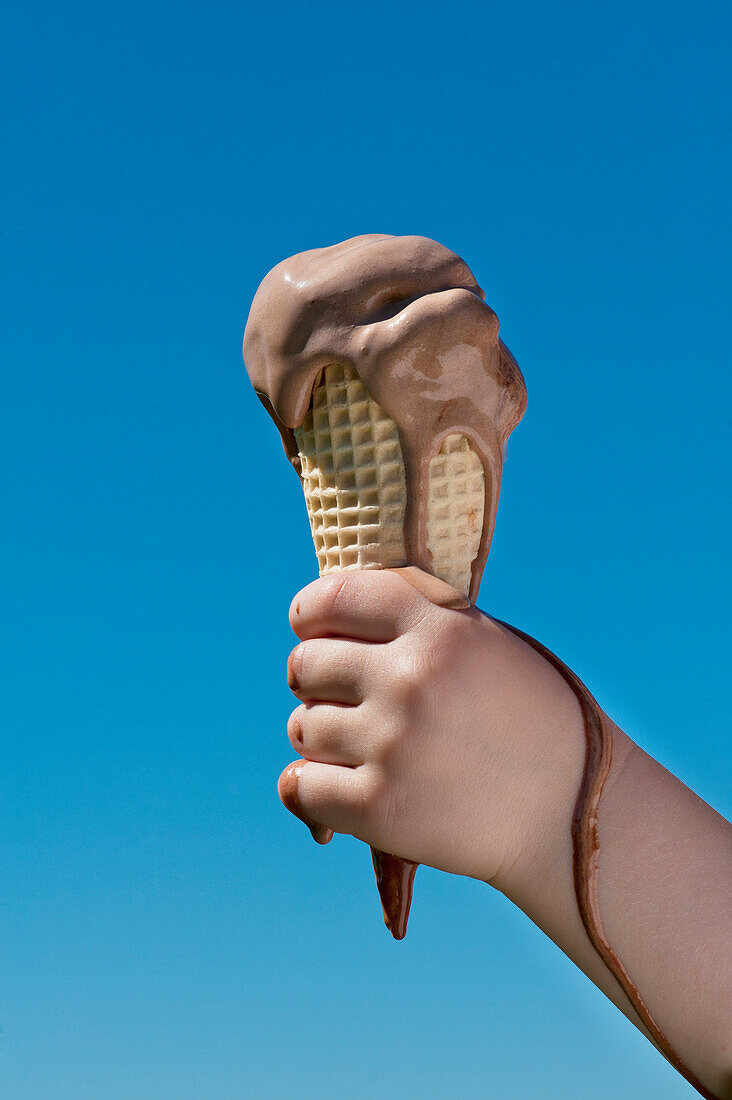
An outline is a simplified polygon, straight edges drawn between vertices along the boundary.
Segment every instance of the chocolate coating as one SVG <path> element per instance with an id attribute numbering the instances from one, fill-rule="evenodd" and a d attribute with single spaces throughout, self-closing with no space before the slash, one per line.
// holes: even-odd
<path id="1" fill-rule="evenodd" d="M 466 436 L 483 461 L 486 481 L 486 508 L 479 552 L 473 564 L 470 594 L 475 601 L 493 533 L 506 440 L 526 409 L 526 389 L 519 367 L 498 336 L 498 320 L 467 265 L 455 253 L 428 238 L 369 235 L 299 254 L 281 262 L 265 277 L 254 298 L 244 336 L 244 358 L 252 384 L 277 423 L 288 455 L 299 473 L 299 461 L 293 431 L 305 418 L 320 371 L 331 362 L 354 368 L 371 395 L 398 426 L 407 483 L 405 541 L 407 562 L 431 573 L 431 556 L 426 544 L 429 462 L 447 435 L 458 432 Z"/>

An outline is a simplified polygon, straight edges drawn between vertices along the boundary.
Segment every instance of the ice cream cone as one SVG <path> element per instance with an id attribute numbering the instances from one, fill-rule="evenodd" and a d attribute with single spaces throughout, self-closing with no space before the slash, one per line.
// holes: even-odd
<path id="1" fill-rule="evenodd" d="M 285 452 L 301 477 L 321 574 L 343 569 L 396 568 L 432 602 L 457 609 L 475 603 L 494 528 L 506 442 L 525 411 L 526 389 L 520 369 L 500 337 L 498 319 L 468 266 L 458 255 L 425 237 L 370 234 L 284 259 L 264 277 L 252 304 L 242 346 L 251 383 L 280 432 Z M 387 924 L 398 939 L 404 935 L 415 864 L 374 850 L 374 865 Z"/>
<path id="2" fill-rule="evenodd" d="M 368 393 L 359 376 L 349 367 L 333 364 L 326 367 L 314 389 L 310 408 L 301 426 L 295 429 L 304 493 L 321 576 L 336 570 L 400 567 L 406 565 L 404 527 L 406 504 L 406 481 L 398 428 Z M 465 436 L 455 432 L 444 439 L 436 455 L 430 460 L 427 523 L 427 547 L 432 555 L 433 573 L 466 595 L 470 589 L 471 567 L 479 547 L 485 507 L 485 479 L 482 464 Z"/>
<path id="3" fill-rule="evenodd" d="M 311 405 L 301 426 L 295 429 L 304 493 L 321 576 L 337 570 L 392 568 L 406 566 L 404 527 L 406 504 L 406 479 L 398 427 L 371 397 L 353 368 L 332 363 L 325 368 L 313 391 Z M 444 439 L 438 453 L 430 460 L 427 523 L 427 541 L 435 575 L 466 595 L 470 588 L 472 563 L 479 549 L 485 506 L 485 478 L 482 465 L 465 436 L 455 432 Z M 385 921 L 395 938 L 403 938 L 406 929 L 416 863 L 371 849 Z"/>
<path id="4" fill-rule="evenodd" d="M 398 567 L 405 565 L 404 517 L 406 504 L 406 480 L 397 426 L 369 396 L 363 383 L 351 368 L 333 364 L 326 367 L 319 383 L 314 389 L 310 408 L 301 426 L 294 431 L 300 458 L 303 488 L 321 576 L 336 570 Z"/>

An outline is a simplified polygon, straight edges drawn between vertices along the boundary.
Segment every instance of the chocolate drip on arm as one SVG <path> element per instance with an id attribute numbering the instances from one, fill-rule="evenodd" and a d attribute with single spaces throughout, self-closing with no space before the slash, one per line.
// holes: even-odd
<path id="1" fill-rule="evenodd" d="M 572 825 L 574 889 L 580 916 L 591 943 L 625 993 L 656 1045 L 672 1066 L 707 1100 L 721 1100 L 704 1086 L 675 1050 L 655 1020 L 624 965 L 608 941 L 603 927 L 598 900 L 598 861 L 600 846 L 597 824 L 599 807 L 605 783 L 610 771 L 612 759 L 612 738 L 607 728 L 604 714 L 593 696 L 579 679 L 556 655 L 530 636 L 505 622 L 494 620 L 529 645 L 550 663 L 563 678 L 575 695 L 580 705 L 585 730 L 586 754 L 583 775 L 573 814 Z"/>

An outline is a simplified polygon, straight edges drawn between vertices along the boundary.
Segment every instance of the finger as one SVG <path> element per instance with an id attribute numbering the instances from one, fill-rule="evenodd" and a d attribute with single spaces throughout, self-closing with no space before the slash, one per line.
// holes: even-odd
<path id="1" fill-rule="evenodd" d="M 284 806 L 295 816 L 306 824 L 316 842 L 323 845 L 329 843 L 333 835 L 333 831 L 326 826 L 316 822 L 307 815 L 301 806 L 298 793 L 299 783 L 299 777 L 302 771 L 302 762 L 298 761 L 287 766 L 279 777 L 278 784 L 278 794 Z"/>
<path id="2" fill-rule="evenodd" d="M 354 767 L 365 762 L 367 747 L 361 707 L 314 704 L 302 704 L 290 715 L 287 730 L 291 745 L 301 756 L 310 761 Z"/>
<path id="3" fill-rule="evenodd" d="M 298 816 L 318 825 L 323 829 L 330 829 L 340 833 L 358 834 L 364 818 L 364 810 L 369 798 L 370 784 L 368 772 L 366 768 L 349 768 L 317 762 L 299 761 L 288 767 L 280 778 L 281 798 L 283 783 L 289 787 L 289 799 L 293 800 L 292 779 L 295 772 L 294 803 L 298 809 L 293 810 L 291 804 L 284 803 Z"/>
<path id="4" fill-rule="evenodd" d="M 289 656 L 287 670 L 288 685 L 293 693 L 303 701 L 319 701 L 358 705 L 364 698 L 370 677 L 371 647 L 362 643 L 329 638 L 316 638 L 299 644 Z"/>
<path id="5" fill-rule="evenodd" d="M 401 635 L 430 611 L 433 605 L 404 577 L 388 570 L 358 570 L 332 574 L 311 583 L 296 596 L 290 607 L 290 622 L 293 630 L 302 640 L 330 635 L 376 642 L 388 642 Z"/>

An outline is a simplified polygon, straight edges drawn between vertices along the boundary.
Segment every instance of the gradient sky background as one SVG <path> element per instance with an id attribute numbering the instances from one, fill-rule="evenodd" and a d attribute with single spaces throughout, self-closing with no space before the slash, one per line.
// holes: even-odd
<path id="1" fill-rule="evenodd" d="M 1 62 L 10 163 L 2 178 L 4 357 L 9 366 L 0 437 L 4 458 L 2 764 L 0 768 L 3 940 L 0 1079 L 12 1100 L 169 1100 L 404 1096 L 628 1100 L 695 1096 L 641 1036 L 526 918 L 485 885 L 421 869 L 408 939 L 397 945 L 383 928 L 366 848 L 346 837 L 321 850 L 277 802 L 275 780 L 292 755 L 284 729 L 293 702 L 284 681 L 290 597 L 316 572 L 300 488 L 242 370 L 239 347 L 250 300 L 265 271 L 288 254 L 369 231 L 433 236 L 465 256 L 484 288 L 529 384 L 529 413 L 513 437 L 481 606 L 545 641 L 578 672 L 617 722 L 724 814 L 730 815 L 728 619 L 729 286 L 729 4 L 618 2 L 262 6 L 130 1 L 124 4 L 26 2 L 6 7 Z"/>

